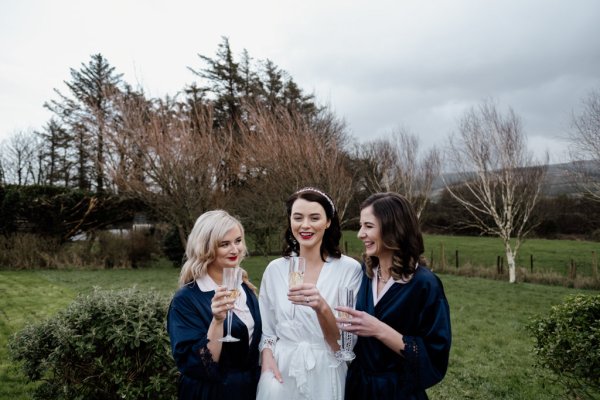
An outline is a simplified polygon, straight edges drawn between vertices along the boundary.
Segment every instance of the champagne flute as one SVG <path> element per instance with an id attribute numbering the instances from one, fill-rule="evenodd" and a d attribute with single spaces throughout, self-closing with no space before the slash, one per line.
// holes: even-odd
<path id="1" fill-rule="evenodd" d="M 296 285 L 302 284 L 304 280 L 305 264 L 305 259 L 302 257 L 289 257 L 289 288 Z M 296 305 L 292 304 L 292 320 L 295 316 L 295 306 Z"/>
<path id="2" fill-rule="evenodd" d="M 241 272 L 240 268 L 236 267 L 227 267 L 223 269 L 223 284 L 230 293 L 229 298 L 235 298 L 240 295 L 239 288 L 241 281 Z M 233 315 L 232 309 L 227 309 L 227 335 L 219 339 L 219 341 L 224 342 L 236 342 L 240 340 L 232 336 L 231 333 L 231 327 L 232 323 Z"/>
<path id="3" fill-rule="evenodd" d="M 353 337 L 352 333 L 341 330 L 341 344 L 340 349 L 335 354 L 336 359 L 343 361 L 350 361 L 355 358 L 355 354 L 352 350 L 352 345 Z M 354 308 L 354 291 L 352 288 L 344 287 L 340 287 L 338 290 L 338 306 Z M 338 311 L 338 318 L 347 318 L 351 317 L 348 313 L 344 312 Z"/>

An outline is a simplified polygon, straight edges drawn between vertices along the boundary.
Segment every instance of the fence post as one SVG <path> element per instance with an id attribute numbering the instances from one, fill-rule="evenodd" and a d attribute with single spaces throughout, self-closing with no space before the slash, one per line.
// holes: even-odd
<path id="1" fill-rule="evenodd" d="M 348 242 L 346 241 L 344 241 L 344 244 L 345 254 L 348 254 Z"/>
<path id="2" fill-rule="evenodd" d="M 440 258 L 440 262 L 441 270 L 443 271 L 445 268 L 445 261 L 446 263 L 444 248 L 444 244 L 442 241 L 440 244 L 440 254 L 441 252 Z"/>
<path id="3" fill-rule="evenodd" d="M 571 259 L 570 277 L 571 279 L 575 279 L 576 277 L 576 265 L 573 259 Z"/>
<path id="4" fill-rule="evenodd" d="M 533 254 L 530 254 L 530 265 L 531 273 L 533 273 L 534 265 L 534 259 Z"/>
<path id="5" fill-rule="evenodd" d="M 497 270 L 497 274 L 499 275 L 501 274 L 500 267 L 500 256 L 497 256 L 496 264 Z"/>
<path id="6" fill-rule="evenodd" d="M 433 250 L 431 250 L 430 263 L 429 263 L 430 265 L 430 269 L 433 270 L 434 266 L 434 255 Z"/>
<path id="7" fill-rule="evenodd" d="M 455 261 L 456 269 L 460 268 L 459 267 L 459 251 L 457 250 L 455 250 Z"/>

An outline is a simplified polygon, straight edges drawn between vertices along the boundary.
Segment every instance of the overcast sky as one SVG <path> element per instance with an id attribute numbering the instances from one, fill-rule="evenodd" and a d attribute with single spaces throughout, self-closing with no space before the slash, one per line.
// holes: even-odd
<path id="1" fill-rule="evenodd" d="M 143 0 L 0 0 L 0 141 L 21 130 L 40 129 L 52 115 L 42 107 L 44 102 L 56 97 L 53 88 L 66 92 L 64 81 L 70 79 L 69 70 L 88 63 L 92 54 L 102 53 L 128 83 L 141 87 L 151 96 L 173 95 L 197 79 L 186 67 L 200 68 L 199 54 L 214 56 L 222 36 L 227 36 L 236 56 L 245 48 L 255 60 L 269 59 L 289 73 L 305 91 L 314 93 L 320 103 L 330 106 L 347 124 L 351 134 L 361 141 L 381 137 L 402 126 L 420 137 L 422 148 L 443 144 L 467 109 L 487 98 L 494 98 L 501 108 L 512 107 L 521 118 L 532 150 L 539 154 L 548 148 L 552 162 L 562 161 L 570 113 L 580 107 L 580 101 L 591 89 L 600 88 L 600 0 L 395 0 L 391 1 L 267 0 L 226 1 Z"/>

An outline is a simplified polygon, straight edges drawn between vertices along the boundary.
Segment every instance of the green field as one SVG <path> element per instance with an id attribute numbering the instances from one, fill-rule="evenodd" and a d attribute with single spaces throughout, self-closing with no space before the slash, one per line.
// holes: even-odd
<path id="1" fill-rule="evenodd" d="M 600 243 L 588 241 L 535 239 L 527 239 L 522 245 L 518 253 L 516 263 L 518 268 L 522 268 L 529 272 L 531 271 L 531 258 L 533 254 L 533 272 L 554 272 L 567 276 L 572 260 L 576 266 L 578 275 L 592 277 L 592 265 L 595 259 L 597 267 L 600 254 Z M 469 265 L 487 267 L 496 269 L 497 256 L 505 257 L 502 241 L 498 238 L 437 235 L 424 235 L 425 249 L 425 256 L 432 262 L 435 270 L 440 270 L 443 250 L 446 268 L 456 268 L 456 251 L 458 251 L 459 261 L 459 268 Z M 348 248 L 348 253 L 358 258 L 362 250 L 362 243 L 356 236 L 355 232 L 345 231 L 343 236 L 344 246 Z M 504 260 L 504 269 L 506 269 L 506 260 Z"/>
<path id="2" fill-rule="evenodd" d="M 448 374 L 443 382 L 429 391 L 431 399 L 538 399 L 560 397 L 560 388 L 551 383 L 546 376 L 533 368 L 532 341 L 524 328 L 530 317 L 547 312 L 552 305 L 561 302 L 567 295 L 581 292 L 580 290 L 523 283 L 511 284 L 505 282 L 440 274 L 450 303 L 453 333 L 453 343 Z M 0 271 L 0 383 L 0 399 L 22 400 L 31 398 L 30 387 L 8 361 L 6 346 L 8 337 L 26 324 L 38 321 L 64 307 L 79 293 L 87 293 L 95 287 L 115 289 L 134 286 L 170 295 L 177 287 L 178 269 L 163 265 L 152 268 L 133 270 L 108 270 L 86 271 L 77 270 L 29 271 Z M 254 283 L 258 283 L 268 259 L 261 257 L 252 257 L 243 263 Z"/>

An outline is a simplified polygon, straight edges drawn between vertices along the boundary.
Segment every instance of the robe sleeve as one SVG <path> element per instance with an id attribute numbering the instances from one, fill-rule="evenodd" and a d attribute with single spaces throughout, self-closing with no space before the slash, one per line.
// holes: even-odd
<path id="1" fill-rule="evenodd" d="M 420 389 L 426 389 L 441 381 L 445 375 L 448 365 L 451 337 L 449 306 L 441 287 L 433 288 L 421 316 L 421 324 L 418 335 L 404 335 L 405 348 L 401 356 L 406 358 L 406 373 L 409 378 L 406 382 Z"/>
<path id="2" fill-rule="evenodd" d="M 273 304 L 274 290 L 272 279 L 273 275 L 269 265 L 266 269 L 261 282 L 261 286 L 259 292 L 259 305 L 262 323 L 262 337 L 259 346 L 259 352 L 266 348 L 274 349 L 277 341 L 276 326 L 276 315 L 275 304 Z"/>
<path id="3" fill-rule="evenodd" d="M 189 297 L 181 296 L 175 296 L 171 303 L 168 315 L 168 330 L 174 359 L 179 370 L 182 374 L 196 379 L 207 380 L 218 380 L 220 376 L 217 362 L 212 359 L 212 355 L 207 346 L 209 341 L 207 336 L 208 328 L 213 315 L 206 315 Z"/>

